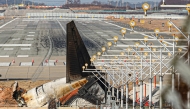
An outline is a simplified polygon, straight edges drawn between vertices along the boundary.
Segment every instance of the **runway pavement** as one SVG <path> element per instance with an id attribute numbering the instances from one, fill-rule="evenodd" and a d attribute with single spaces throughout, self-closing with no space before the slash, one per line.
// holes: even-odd
<path id="1" fill-rule="evenodd" d="M 65 32 L 63 35 L 63 31 L 57 21 L 38 21 L 40 20 L 32 21 L 23 21 L 23 19 L 18 18 L 16 19 L 12 19 L 12 21 L 3 26 L 0 30 L 1 31 L 0 36 L 1 37 L 0 44 L 0 59 L 1 63 L 10 63 L 10 67 L 7 66 L 2 64 L 0 71 L 1 75 L 2 75 L 1 79 L 10 78 L 31 78 L 36 72 L 40 73 L 39 78 L 43 79 L 47 79 L 52 78 L 52 79 L 59 78 L 63 77 L 65 74 L 65 65 L 62 63 L 66 61 L 65 58 L 65 39 L 66 41 Z M 55 66 L 47 67 L 49 66 L 43 66 L 42 70 L 40 72 L 37 70 L 40 65 L 45 61 L 48 60 L 50 64 L 54 62 Z M 28 63 L 28 65 L 24 66 L 20 66 L 22 62 Z M 47 57 L 48 53 L 51 56 Z M 32 61 L 34 61 L 33 66 L 32 65 Z M 52 49 L 50 51 L 50 46 L 51 46 Z M 52 44 L 50 45 L 50 41 Z"/>

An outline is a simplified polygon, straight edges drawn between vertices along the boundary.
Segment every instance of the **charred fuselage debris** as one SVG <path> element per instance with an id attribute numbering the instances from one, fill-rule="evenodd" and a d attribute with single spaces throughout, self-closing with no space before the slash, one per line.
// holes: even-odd
<path id="1" fill-rule="evenodd" d="M 57 109 L 57 103 L 56 99 L 51 99 L 53 100 L 50 100 L 48 105 L 48 109 Z"/>
<path id="2" fill-rule="evenodd" d="M 66 84 L 66 78 L 62 78 L 44 84 L 34 88 L 26 92 L 25 92 L 21 89 L 17 88 L 17 90 L 15 90 L 13 96 L 16 101 L 17 101 L 18 105 L 22 107 L 22 106 L 33 107 L 41 107 L 45 105 L 51 101 L 53 99 L 60 98 L 66 96 L 73 91 L 80 88 L 85 85 L 88 81 L 89 80 L 83 79 L 79 80 L 70 84 Z"/>
<path id="3" fill-rule="evenodd" d="M 22 96 L 22 94 L 26 93 L 26 90 L 23 89 L 18 86 L 18 82 L 16 81 L 11 85 L 13 86 L 11 86 L 13 90 L 13 94 L 12 95 L 13 99 L 15 99 L 18 104 L 19 107 L 27 106 L 24 100 L 21 96 Z"/>
<path id="4" fill-rule="evenodd" d="M 22 96 L 22 94 L 26 92 L 25 90 L 21 88 L 16 88 L 18 89 L 14 91 L 13 94 L 13 99 L 15 99 L 18 104 L 19 107 L 24 107 L 25 106 L 26 108 L 27 105 L 24 100 L 21 96 Z"/>
<path id="5" fill-rule="evenodd" d="M 80 98 L 84 99 L 84 100 L 88 101 L 93 104 L 96 105 L 96 104 L 100 104 L 103 100 L 105 97 L 105 92 L 107 92 L 107 88 L 106 90 L 105 88 L 101 86 L 100 81 L 95 77 L 92 76 L 87 78 L 88 82 L 88 84 L 87 82 L 84 86 L 79 89 L 78 94 L 74 96 L 65 103 L 64 105 L 70 105 L 75 99 Z"/>

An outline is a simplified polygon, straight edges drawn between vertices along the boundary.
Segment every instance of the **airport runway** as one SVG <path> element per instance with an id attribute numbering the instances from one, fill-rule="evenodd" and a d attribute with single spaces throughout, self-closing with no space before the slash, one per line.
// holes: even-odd
<path id="1" fill-rule="evenodd" d="M 65 62 L 65 39 L 66 41 L 65 32 L 63 35 L 63 31 L 57 21 L 41 21 L 37 20 L 33 21 L 25 21 L 22 19 L 18 18 L 10 21 L 11 22 L 5 25 L 0 29 L 1 33 L 0 47 L 1 53 L 0 51 L 1 69 L 2 79 L 7 78 L 29 78 L 34 75 L 34 73 L 42 72 L 41 78 L 42 76 L 44 80 L 45 79 L 50 79 L 49 74 L 50 76 L 52 71 L 54 74 L 52 74 L 54 77 L 51 79 L 59 78 L 65 75 L 65 66 L 63 62 Z M 42 68 L 39 70 L 38 66 L 42 64 L 43 62 L 47 65 Z M 49 65 L 50 67 L 46 67 L 48 66 L 48 61 L 47 63 L 44 61 L 48 59 L 49 61 Z M 57 60 L 58 61 L 55 65 L 54 62 Z M 55 75 L 53 75 L 57 72 L 59 74 Z M 32 65 L 32 61 L 34 61 L 33 66 Z M 47 72 L 49 73 L 47 76 Z M 62 70 L 59 69 L 62 68 Z"/>
<path id="2" fill-rule="evenodd" d="M 66 62 L 66 24 L 72 20 L 66 19 L 58 19 L 60 20 L 52 19 L 26 19 L 18 18 L 16 19 L 10 20 L 11 22 L 4 26 L 0 29 L 1 33 L 0 34 L 1 39 L 0 42 L 0 57 L 1 63 L 10 63 L 10 66 L 3 66 L 2 64 L 0 71 L 2 76 L 1 79 L 22 78 L 29 78 L 34 77 L 40 79 L 54 79 L 58 78 L 65 77 L 66 68 L 65 67 L 64 62 Z M 115 36 L 119 36 L 119 38 L 122 38 L 120 31 L 122 27 L 129 27 L 129 25 L 123 25 L 123 24 L 105 20 L 97 20 L 91 19 L 87 20 L 83 19 L 75 19 L 75 23 L 84 42 L 90 55 L 96 54 L 99 50 L 100 52 L 102 46 L 107 46 L 107 39 L 111 39 Z M 129 34 L 129 31 L 127 31 L 126 37 L 142 37 L 142 35 L 135 34 Z M 131 42 L 118 42 L 118 44 L 129 44 L 134 45 L 134 42 L 130 41 Z M 138 27 L 134 30 L 143 31 L 150 31 Z M 121 53 L 115 52 L 107 52 L 107 54 L 119 54 Z M 49 64 L 44 62 L 49 59 Z M 116 48 L 121 50 L 127 48 Z M 46 65 L 42 66 L 43 61 Z M 33 66 L 31 65 L 33 60 L 34 60 Z M 12 62 L 14 59 L 15 63 Z M 56 63 L 56 59 L 58 62 Z"/>

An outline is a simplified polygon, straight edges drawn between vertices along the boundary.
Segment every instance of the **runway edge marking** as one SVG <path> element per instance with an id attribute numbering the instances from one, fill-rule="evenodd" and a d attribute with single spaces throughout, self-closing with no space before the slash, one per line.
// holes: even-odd
<path id="1" fill-rule="evenodd" d="M 8 24 L 12 22 L 17 19 L 19 18 L 16 18 L 0 26 L 0 28 L 2 28 Z"/>

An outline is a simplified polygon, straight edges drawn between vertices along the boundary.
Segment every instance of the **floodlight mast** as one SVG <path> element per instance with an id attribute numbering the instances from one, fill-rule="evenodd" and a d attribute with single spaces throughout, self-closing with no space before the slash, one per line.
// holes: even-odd
<path id="1" fill-rule="evenodd" d="M 163 0 L 163 4 L 161 5 L 165 5 L 165 0 Z"/>

